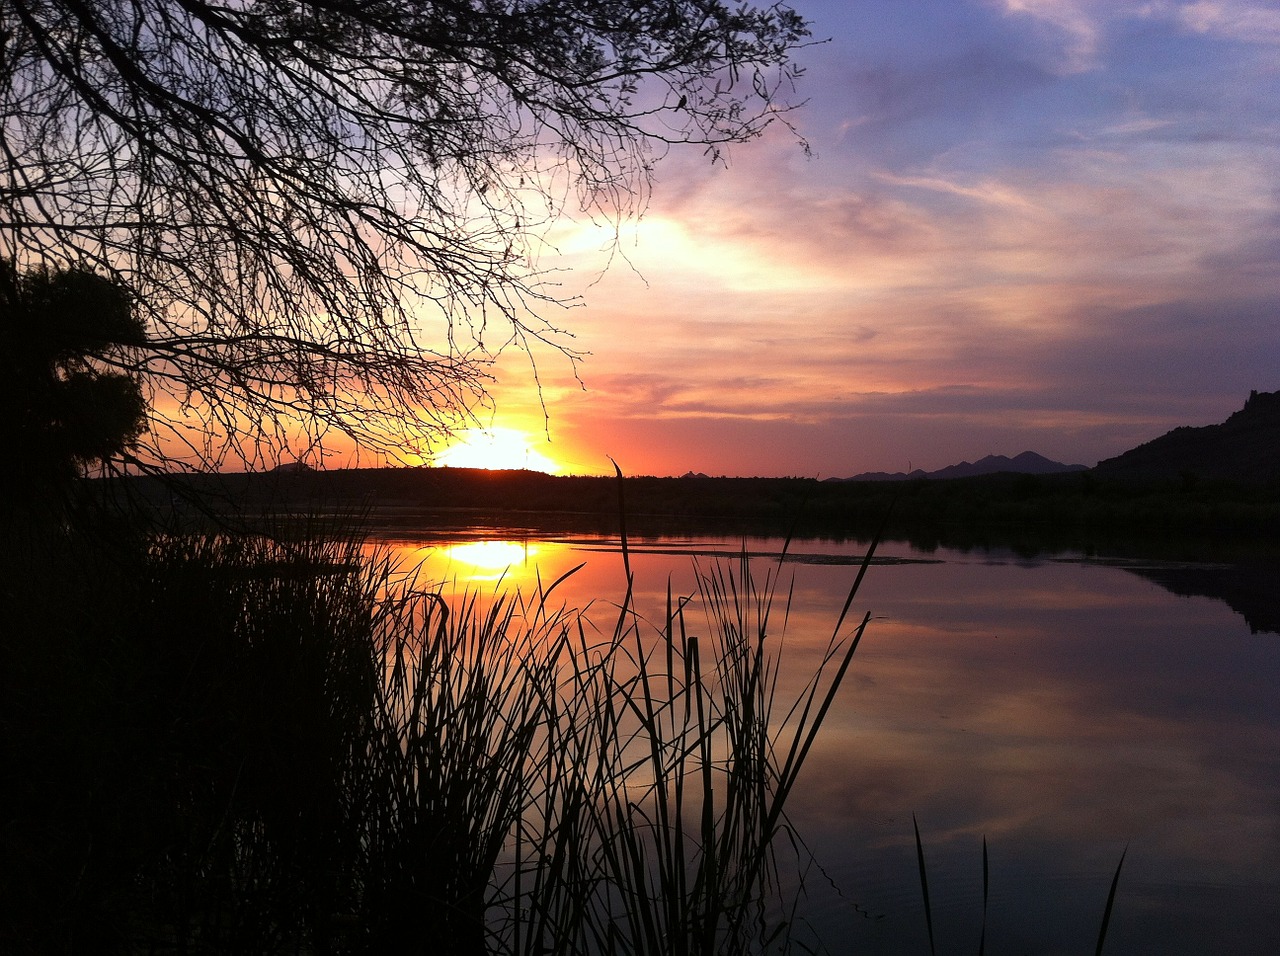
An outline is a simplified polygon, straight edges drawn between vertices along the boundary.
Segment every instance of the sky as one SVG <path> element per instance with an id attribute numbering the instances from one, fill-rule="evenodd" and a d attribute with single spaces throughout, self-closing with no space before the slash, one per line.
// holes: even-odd
<path id="1" fill-rule="evenodd" d="M 730 152 L 726 166 L 713 166 L 697 149 L 673 152 L 660 163 L 652 199 L 643 218 L 623 225 L 619 257 L 606 266 L 605 237 L 586 220 L 561 223 L 548 267 L 567 268 L 562 291 L 582 304 L 551 317 L 587 355 L 576 371 L 552 354 L 536 355 L 546 420 L 520 355 L 503 360 L 490 427 L 509 464 L 584 475 L 612 472 L 611 457 L 626 474 L 843 477 L 867 471 L 903 471 L 1031 450 L 1062 462 L 1092 465 L 1179 426 L 1214 424 L 1242 406 L 1251 390 L 1280 390 L 1280 2 L 1236 0 L 793 0 L 822 42 L 801 51 L 803 107 L 790 115 L 813 155 L 780 126 Z M 438 463 L 477 463 L 448 453 Z"/>

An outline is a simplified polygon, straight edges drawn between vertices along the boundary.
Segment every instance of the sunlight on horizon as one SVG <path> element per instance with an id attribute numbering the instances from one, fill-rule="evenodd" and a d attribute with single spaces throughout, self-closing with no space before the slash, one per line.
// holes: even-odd
<path id="1" fill-rule="evenodd" d="M 563 470 L 560 464 L 532 447 L 532 440 L 526 432 L 510 428 L 492 428 L 488 429 L 468 429 L 460 434 L 455 442 L 432 459 L 433 466 L 488 469 L 521 469 L 556 474 Z"/>

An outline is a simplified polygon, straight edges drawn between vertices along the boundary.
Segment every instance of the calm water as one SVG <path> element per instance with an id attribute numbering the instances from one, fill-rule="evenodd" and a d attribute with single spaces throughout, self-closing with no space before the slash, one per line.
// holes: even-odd
<path id="1" fill-rule="evenodd" d="M 1280 947 L 1280 638 L 1269 629 L 1275 620 L 1274 564 L 1247 568 L 1072 557 L 1026 559 L 1009 552 L 922 552 L 889 541 L 854 603 L 855 617 L 869 610 L 874 618 L 790 807 L 818 867 L 808 877 L 805 913 L 831 952 L 928 953 L 911 822 L 914 813 L 924 836 L 939 953 L 977 952 L 981 917 L 983 837 L 988 842 L 991 870 L 987 946 L 992 953 L 1092 953 L 1114 867 L 1128 846 L 1106 952 L 1121 954 L 1275 954 Z M 529 587 L 537 573 L 546 582 L 583 563 L 563 586 L 565 598 L 609 630 L 625 583 L 616 539 L 473 528 L 440 535 L 401 533 L 386 538 L 405 566 L 452 587 Z M 796 585 L 785 636 L 788 673 L 807 677 L 829 637 L 851 582 L 862 550 L 855 542 L 801 541 L 781 573 Z M 637 607 L 661 621 L 668 579 L 680 595 L 693 592 L 693 564 L 739 551 L 778 552 L 778 539 L 632 538 Z M 758 557 L 752 567 L 760 575 L 777 568 L 776 558 Z"/>

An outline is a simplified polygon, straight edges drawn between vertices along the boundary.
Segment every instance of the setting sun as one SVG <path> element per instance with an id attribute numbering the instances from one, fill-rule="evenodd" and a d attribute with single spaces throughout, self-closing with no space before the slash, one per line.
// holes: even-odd
<path id="1" fill-rule="evenodd" d="M 561 470 L 560 465 L 532 447 L 532 441 L 527 433 L 516 429 L 504 428 L 469 429 L 459 435 L 455 442 L 434 458 L 434 465 L 464 468 L 499 469 L 522 469 L 555 474 Z"/>

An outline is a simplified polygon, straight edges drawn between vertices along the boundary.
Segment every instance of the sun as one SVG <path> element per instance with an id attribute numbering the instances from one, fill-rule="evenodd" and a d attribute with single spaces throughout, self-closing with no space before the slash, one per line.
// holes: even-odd
<path id="1" fill-rule="evenodd" d="M 505 428 L 469 429 L 459 434 L 453 444 L 434 457 L 434 465 L 464 468 L 496 469 L 521 469 L 556 474 L 560 469 L 560 465 L 534 448 L 528 434 L 517 429 Z"/>

